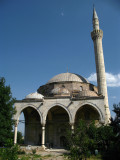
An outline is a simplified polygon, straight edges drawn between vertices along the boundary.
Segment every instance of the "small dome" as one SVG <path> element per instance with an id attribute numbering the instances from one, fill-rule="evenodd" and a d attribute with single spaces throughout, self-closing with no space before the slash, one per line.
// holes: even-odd
<path id="1" fill-rule="evenodd" d="M 79 92 L 79 95 L 82 97 L 86 96 L 89 97 L 95 97 L 99 95 L 96 93 L 96 92 L 88 90 L 84 91 Z"/>
<path id="2" fill-rule="evenodd" d="M 50 92 L 55 95 L 64 94 L 70 94 L 70 93 L 66 88 L 62 88 L 59 87 L 55 88 Z"/>
<path id="3" fill-rule="evenodd" d="M 86 79 L 81 76 L 76 74 L 70 73 L 66 72 L 68 73 L 62 73 L 55 76 L 47 82 L 47 84 L 51 83 L 60 82 L 69 82 L 67 81 L 74 82 L 78 82 L 89 83 Z"/>
<path id="4" fill-rule="evenodd" d="M 54 94 L 58 94 L 60 92 L 60 88 L 58 87 L 53 89 L 52 89 L 51 93 Z"/>
<path id="5" fill-rule="evenodd" d="M 45 97 L 43 95 L 38 93 L 39 92 L 34 92 L 36 93 L 31 93 L 26 96 L 25 99 L 43 99 Z"/>

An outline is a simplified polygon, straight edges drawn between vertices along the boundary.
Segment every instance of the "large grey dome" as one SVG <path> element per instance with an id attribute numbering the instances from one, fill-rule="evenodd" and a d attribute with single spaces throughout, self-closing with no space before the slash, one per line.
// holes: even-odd
<path id="1" fill-rule="evenodd" d="M 72 82 L 78 82 L 89 83 L 86 79 L 81 76 L 76 74 L 70 73 L 66 72 L 68 73 L 62 73 L 55 76 L 48 81 L 47 84 L 57 82 L 69 82 L 67 81 Z"/>

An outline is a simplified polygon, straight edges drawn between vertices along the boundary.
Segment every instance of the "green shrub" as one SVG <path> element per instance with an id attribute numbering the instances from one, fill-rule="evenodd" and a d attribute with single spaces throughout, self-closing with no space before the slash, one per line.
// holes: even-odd
<path id="1" fill-rule="evenodd" d="M 25 154 L 25 151 L 24 150 L 20 150 L 19 149 L 18 154 Z"/>
<path id="2" fill-rule="evenodd" d="M 7 148 L 2 148 L 1 155 L 1 160 L 18 160 L 18 147 L 19 149 L 18 145 L 14 145 L 14 146 Z"/>
<path id="3" fill-rule="evenodd" d="M 2 160 L 18 160 L 18 154 L 19 146 L 16 144 L 15 146 L 12 139 L 8 139 L 6 145 L 5 143 L 5 147 L 3 149 L 2 147 L 0 151 L 1 159 Z"/>

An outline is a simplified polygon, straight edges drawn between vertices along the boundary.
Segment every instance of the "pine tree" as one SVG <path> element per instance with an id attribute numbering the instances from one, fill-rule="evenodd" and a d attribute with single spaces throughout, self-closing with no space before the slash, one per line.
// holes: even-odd
<path id="1" fill-rule="evenodd" d="M 5 84 L 5 80 L 2 76 L 2 78 L 0 78 L 0 146 L 4 146 L 8 140 L 9 139 L 12 137 L 12 133 L 13 127 L 12 129 L 14 122 L 13 118 L 12 120 L 14 113 L 15 115 L 15 108 L 14 110 L 13 105 L 15 101 L 15 100 L 16 99 L 12 98 L 12 94 L 11 91 L 10 86 L 6 86 Z"/>

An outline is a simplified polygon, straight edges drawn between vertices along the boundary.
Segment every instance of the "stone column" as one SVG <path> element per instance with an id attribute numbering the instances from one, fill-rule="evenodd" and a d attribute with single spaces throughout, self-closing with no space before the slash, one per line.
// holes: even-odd
<path id="1" fill-rule="evenodd" d="M 42 148 L 45 149 L 45 124 L 43 124 L 42 127 Z"/>
<path id="2" fill-rule="evenodd" d="M 18 143 L 17 142 L 17 124 L 18 126 L 17 122 L 15 122 L 14 131 L 14 144 Z"/>

